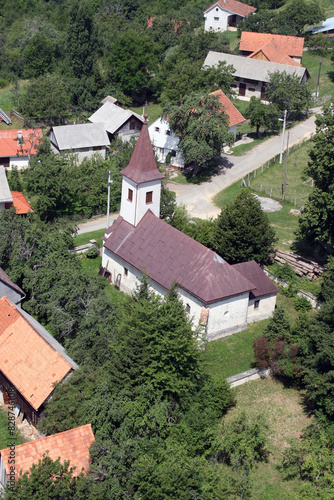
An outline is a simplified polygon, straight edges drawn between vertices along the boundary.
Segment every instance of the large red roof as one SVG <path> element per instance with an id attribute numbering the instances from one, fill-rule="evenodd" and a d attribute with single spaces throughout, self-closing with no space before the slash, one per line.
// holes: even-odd
<path id="1" fill-rule="evenodd" d="M 292 57 L 302 57 L 304 44 L 304 38 L 300 37 L 280 35 L 265 33 L 245 32 L 244 30 L 241 35 L 239 50 L 249 52 L 255 53 L 266 46 L 270 42 L 274 42 L 276 49 L 282 54 Z M 271 61 L 274 62 L 281 62 L 279 61 Z"/>
<path id="2" fill-rule="evenodd" d="M 273 294 L 277 294 L 280 291 L 274 284 L 270 279 L 262 270 L 258 264 L 254 261 L 244 262 L 245 263 L 234 264 L 232 267 L 238 271 L 243 276 L 254 284 L 256 288 L 252 290 L 251 294 L 255 297 L 260 297 Z"/>
<path id="3" fill-rule="evenodd" d="M 212 92 L 208 95 L 214 95 L 219 97 L 219 102 L 224 106 L 224 110 L 228 116 L 229 118 L 229 127 L 239 124 L 245 121 L 245 119 L 243 116 L 223 92 L 222 90 L 218 90 L 213 92 Z"/>
<path id="4" fill-rule="evenodd" d="M 127 167 L 120 172 L 123 175 L 137 184 L 144 183 L 164 178 L 164 176 L 157 168 L 154 155 L 148 131 L 147 119 L 145 119 L 137 142 L 129 163 Z"/>
<path id="5" fill-rule="evenodd" d="M 60 458 L 60 462 L 70 461 L 70 467 L 75 467 L 74 476 L 79 475 L 82 471 L 87 472 L 90 462 L 89 448 L 95 440 L 95 438 L 90 424 L 82 426 L 19 445 L 15 446 L 15 469 L 17 476 L 22 470 L 22 473 L 28 472 L 33 464 L 38 464 L 39 459 L 43 460 L 43 454 L 48 453 L 49 458 L 54 461 Z M 11 456 L 11 451 L 9 447 L 0 451 L 1 457 L 8 476 L 10 475 L 10 463 L 8 460 Z"/>
<path id="6" fill-rule="evenodd" d="M 180 287 L 197 297 L 206 304 L 251 291 L 255 286 L 217 254 L 157 217 L 149 210 L 135 228 L 120 216 L 111 228 L 111 233 L 104 244 L 107 249 L 140 271 L 145 271 L 150 278 L 167 290 L 175 279 Z"/>
<path id="7" fill-rule="evenodd" d="M 238 1 L 236 0 L 219 0 L 210 6 L 205 12 L 206 13 L 207 12 L 217 5 L 218 5 L 223 9 L 238 15 L 245 17 L 254 12 L 257 10 L 256 8 Z"/>
<path id="8" fill-rule="evenodd" d="M 58 352 L 40 335 L 17 307 L 15 307 L 5 296 L 0 299 L 0 370 L 33 408 L 37 411 L 54 390 L 55 384 L 63 380 L 66 375 L 72 371 L 72 367 L 66 359 Z"/>
<path id="9" fill-rule="evenodd" d="M 35 155 L 37 152 L 37 146 L 40 140 L 43 136 L 42 129 L 23 129 L 19 132 L 22 132 L 23 142 L 22 146 L 19 145 L 18 136 L 19 130 L 13 129 L 9 130 L 0 130 L 0 157 L 27 156 L 30 149 L 30 155 Z M 33 148 L 30 147 L 33 142 Z"/>

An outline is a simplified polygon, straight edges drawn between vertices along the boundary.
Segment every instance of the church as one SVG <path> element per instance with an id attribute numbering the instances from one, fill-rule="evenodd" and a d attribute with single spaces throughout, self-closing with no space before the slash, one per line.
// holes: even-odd
<path id="1" fill-rule="evenodd" d="M 160 212 L 161 183 L 164 176 L 157 168 L 147 126 L 147 115 L 144 115 L 145 121 L 128 166 L 120 172 L 123 177 L 120 215 L 106 231 L 104 238 L 102 265 L 115 286 L 126 293 L 132 294 L 144 273 L 148 276 L 152 290 L 160 296 L 164 296 L 175 279 L 178 285 L 180 297 L 195 325 L 202 324 L 208 340 L 214 340 L 244 330 L 248 323 L 270 317 L 275 309 L 277 289 L 255 261 L 230 265 L 216 253 L 173 227 L 159 218 Z"/>

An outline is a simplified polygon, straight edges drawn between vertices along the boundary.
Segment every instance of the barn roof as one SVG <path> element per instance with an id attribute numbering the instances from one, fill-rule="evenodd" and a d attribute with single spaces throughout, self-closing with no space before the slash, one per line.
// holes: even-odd
<path id="1" fill-rule="evenodd" d="M 272 294 L 276 294 L 281 291 L 275 286 L 268 276 L 264 273 L 259 265 L 255 261 L 243 262 L 245 263 L 234 264 L 232 267 L 237 270 L 240 274 L 250 281 L 255 285 L 255 289 L 252 290 L 251 294 L 256 298 Z"/>
<path id="2" fill-rule="evenodd" d="M 55 434 L 42 438 L 19 445 L 15 446 L 15 471 L 18 476 L 22 470 L 22 473 L 29 472 L 33 464 L 38 464 L 39 459 L 43 459 L 43 454 L 48 454 L 49 458 L 54 461 L 60 458 L 60 462 L 70 461 L 70 467 L 75 467 L 74 476 L 79 475 L 83 468 L 86 473 L 90 463 L 90 458 L 89 449 L 95 439 L 90 423 L 76 428 Z M 11 457 L 10 452 L 10 448 L 0 450 L 1 457 L 8 477 L 11 471 L 9 458 Z"/>
<path id="3" fill-rule="evenodd" d="M 306 30 L 306 32 L 309 32 L 313 34 L 334 30 L 334 17 L 329 17 L 331 18 L 327 18 L 320 26 L 316 26 L 312 28 Z"/>
<path id="4" fill-rule="evenodd" d="M 134 112 L 130 110 L 126 110 L 115 104 L 111 102 L 107 101 L 94 113 L 89 117 L 89 121 L 93 123 L 102 122 L 104 125 L 106 130 L 111 134 L 116 133 L 132 116 L 143 122 L 144 118 Z"/>
<path id="5" fill-rule="evenodd" d="M 206 304 L 237 295 L 248 292 L 254 288 L 253 284 L 217 254 L 157 217 L 149 210 L 135 228 L 120 216 L 110 229 L 111 233 L 103 245 L 107 249 L 141 272 L 143 271 L 154 281 L 168 291 L 174 279 L 182 288 L 198 298 Z"/>
<path id="6" fill-rule="evenodd" d="M 227 115 L 228 115 L 229 119 L 229 127 L 239 124 L 245 121 L 245 119 L 241 113 L 239 111 L 223 92 L 221 89 L 218 90 L 210 93 L 209 95 L 214 95 L 219 97 L 219 102 L 224 106 L 224 110 Z"/>
<path id="7" fill-rule="evenodd" d="M 50 140 L 54 143 L 54 139 L 60 151 L 71 150 L 82 148 L 98 146 L 106 146 L 111 145 L 103 123 L 86 123 L 84 124 L 80 124 L 56 126 L 51 129 L 50 136 Z"/>
<path id="8" fill-rule="evenodd" d="M 218 5 L 220 8 L 224 10 L 240 16 L 245 17 L 254 12 L 257 10 L 255 7 L 245 4 L 236 0 L 219 0 L 216 2 L 207 9 L 204 13 L 205 14 L 211 10 L 216 6 Z"/>
<path id="9" fill-rule="evenodd" d="M 42 129 L 24 129 L 20 130 L 16 129 L 12 129 L 10 130 L 0 130 L 0 157 L 27 156 L 30 148 L 30 155 L 35 155 L 37 152 L 37 146 L 40 140 L 43 136 Z M 22 134 L 23 142 L 21 147 L 18 140 L 19 132 Z M 29 141 L 33 141 L 33 147 L 31 148 L 31 142 Z"/>
<path id="10" fill-rule="evenodd" d="M 33 318 L 24 311 L 17 308 L 5 296 L 0 299 L 0 370 L 33 408 L 37 411 L 54 390 L 54 384 L 61 381 L 77 365 L 66 355 L 62 346 Z"/>
<path id="11" fill-rule="evenodd" d="M 123 175 L 137 184 L 143 183 L 164 178 L 164 176 L 157 168 L 148 130 L 147 121 L 145 118 L 144 123 L 129 163 L 127 167 L 119 172 Z M 147 115 L 144 116 L 147 118 Z"/>
<path id="12" fill-rule="evenodd" d="M 282 55 L 285 54 L 294 57 L 302 57 L 304 44 L 304 38 L 300 37 L 280 35 L 267 33 L 259 33 L 243 31 L 241 34 L 239 49 L 241 51 L 245 51 L 254 52 L 258 51 L 264 47 L 270 42 L 274 42 L 275 46 L 280 51 Z"/>
<path id="13" fill-rule="evenodd" d="M 269 73 L 272 73 L 276 71 L 283 72 L 285 71 L 288 75 L 296 74 L 299 78 L 301 82 L 305 74 L 309 76 L 307 69 L 303 67 L 289 65 L 254 59 L 236 55 L 212 51 L 209 52 L 204 62 L 204 66 L 216 66 L 221 61 L 233 66 L 234 70 L 233 75 L 236 77 L 250 79 L 263 82 L 269 82 L 270 78 Z"/>

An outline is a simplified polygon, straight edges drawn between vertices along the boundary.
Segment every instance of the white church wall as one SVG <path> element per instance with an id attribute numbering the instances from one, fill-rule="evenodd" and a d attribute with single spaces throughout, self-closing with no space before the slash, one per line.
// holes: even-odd
<path id="1" fill-rule="evenodd" d="M 249 292 L 231 297 L 209 305 L 209 312 L 207 330 L 207 336 L 208 340 L 213 340 L 235 333 L 244 329 L 247 327 L 247 315 L 249 296 Z"/>
<path id="2" fill-rule="evenodd" d="M 135 221 L 135 212 L 134 208 L 137 202 L 137 193 L 138 185 L 129 179 L 128 179 L 123 176 L 122 183 L 121 204 L 120 215 L 128 222 L 133 225 Z M 132 191 L 132 202 L 129 198 L 129 189 L 133 190 Z"/>
<path id="3" fill-rule="evenodd" d="M 149 208 L 158 218 L 160 215 L 161 182 L 161 180 L 152 181 L 138 185 L 129 179 L 123 176 L 122 186 L 121 205 L 120 215 L 128 222 L 133 225 L 137 225 Z M 146 194 L 152 192 L 152 202 L 146 203 Z M 129 196 L 129 188 L 132 192 L 132 201 Z"/>
<path id="4" fill-rule="evenodd" d="M 249 323 L 266 319 L 272 316 L 275 309 L 276 301 L 276 294 L 272 294 L 267 296 L 256 299 L 249 299 L 248 309 L 247 322 Z"/>

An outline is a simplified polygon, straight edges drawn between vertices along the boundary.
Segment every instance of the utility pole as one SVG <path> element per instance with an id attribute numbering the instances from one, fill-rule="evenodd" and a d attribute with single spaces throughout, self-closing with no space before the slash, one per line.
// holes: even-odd
<path id="1" fill-rule="evenodd" d="M 321 65 L 321 61 L 319 64 L 318 82 L 317 83 L 316 97 L 318 100 L 319 94 L 319 89 L 320 79 Z"/>
<path id="2" fill-rule="evenodd" d="M 287 148 L 285 160 L 285 172 L 284 179 L 283 192 L 282 199 L 284 202 L 285 198 L 286 187 L 287 177 L 287 162 L 289 151 L 289 138 L 290 130 L 288 130 L 287 143 Z"/>
<path id="3" fill-rule="evenodd" d="M 109 226 L 109 222 L 110 204 L 110 187 L 113 182 L 110 177 L 111 173 L 109 170 L 108 177 L 108 191 L 107 208 L 107 224 L 106 226 L 108 230 Z"/>
<path id="4" fill-rule="evenodd" d="M 284 113 L 284 119 L 279 119 L 279 121 L 283 121 L 282 142 L 281 140 L 281 149 L 280 153 L 279 164 L 282 164 L 283 153 L 284 143 L 284 139 L 286 124 L 287 110 L 285 110 Z"/>

